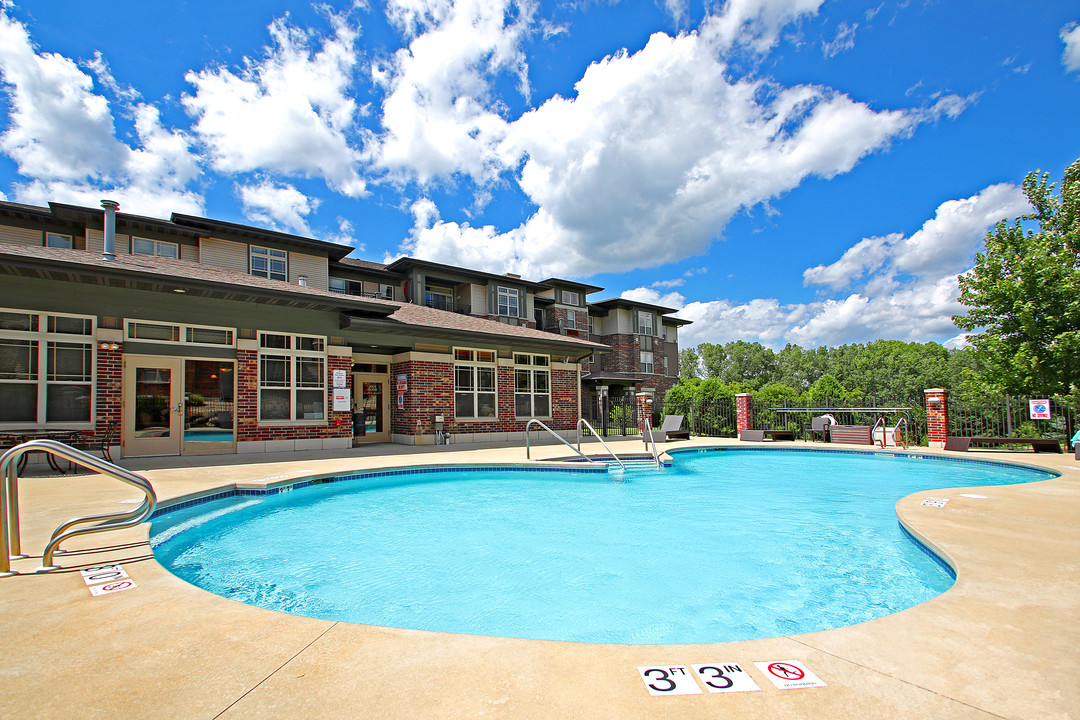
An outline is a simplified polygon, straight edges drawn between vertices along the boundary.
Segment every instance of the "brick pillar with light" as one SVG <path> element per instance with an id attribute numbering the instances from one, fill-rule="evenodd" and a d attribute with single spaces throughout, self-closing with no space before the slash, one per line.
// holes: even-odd
<path id="1" fill-rule="evenodd" d="M 735 395 L 736 405 L 737 427 L 737 437 L 741 437 L 742 431 L 753 429 L 751 404 L 752 406 L 752 395 L 747 393 L 741 393 Z"/>
<path id="2" fill-rule="evenodd" d="M 647 417 L 651 423 L 652 416 L 653 396 L 649 393 L 637 393 L 636 397 L 638 416 L 638 428 L 642 438 L 647 441 L 645 423 Z"/>
<path id="3" fill-rule="evenodd" d="M 948 432 L 947 390 L 936 388 L 924 390 L 926 402 L 929 441 L 928 445 L 932 449 L 944 449 Z"/>

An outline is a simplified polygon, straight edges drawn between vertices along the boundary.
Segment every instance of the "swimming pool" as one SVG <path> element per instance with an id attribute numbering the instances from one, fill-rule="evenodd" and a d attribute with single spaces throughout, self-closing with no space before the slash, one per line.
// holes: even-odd
<path id="1" fill-rule="evenodd" d="M 1019 467 L 869 453 L 726 449 L 675 453 L 672 467 L 656 471 L 598 472 L 586 467 L 564 470 L 484 467 L 359 474 L 351 479 L 314 484 L 274 495 L 230 497 L 166 513 L 154 519 L 151 541 L 158 560 L 178 576 L 205 589 L 239 601 L 301 615 L 396 627 L 511 637 L 636 644 L 712 642 L 783 635 L 849 625 L 902 610 L 944 592 L 954 582 L 950 572 L 908 537 L 895 519 L 894 505 L 899 498 L 919 490 L 1026 482 L 1054 475 Z"/>

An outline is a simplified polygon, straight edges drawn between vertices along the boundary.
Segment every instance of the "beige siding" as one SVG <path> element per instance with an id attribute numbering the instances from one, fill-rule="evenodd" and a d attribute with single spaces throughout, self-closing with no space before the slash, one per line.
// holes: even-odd
<path id="1" fill-rule="evenodd" d="M 181 259 L 193 262 L 199 262 L 200 260 L 199 246 L 195 245 L 180 244 L 180 249 Z"/>
<path id="2" fill-rule="evenodd" d="M 89 227 L 86 232 L 86 249 L 91 252 L 100 253 L 104 253 L 104 234 L 102 230 L 91 229 Z M 126 255 L 130 254 L 131 240 L 129 235 L 118 234 L 115 239 L 115 252 L 119 255 Z"/>
<path id="3" fill-rule="evenodd" d="M 608 329 L 608 332 L 614 332 L 620 334 L 634 334 L 636 330 L 633 326 L 633 318 L 632 311 L 627 309 L 618 308 L 613 313 L 609 313 L 609 321 L 614 314 L 617 323 L 613 329 Z"/>
<path id="4" fill-rule="evenodd" d="M 39 230 L 28 229 L 8 226 L 0 226 L 0 243 L 20 245 L 39 246 L 43 246 L 43 233 Z"/>
<path id="5" fill-rule="evenodd" d="M 488 286 L 472 284 L 470 285 L 471 295 L 471 314 L 476 315 L 487 315 L 489 311 L 488 306 Z"/>
<path id="6" fill-rule="evenodd" d="M 328 260 L 324 257 L 309 255 L 289 251 L 289 279 L 291 284 L 298 284 L 300 275 L 307 276 L 308 287 L 323 290 L 328 290 Z"/>
<path id="7" fill-rule="evenodd" d="M 248 248 L 246 244 L 208 237 L 200 238 L 199 259 L 201 263 L 246 274 L 248 273 Z"/>
<path id="8" fill-rule="evenodd" d="M 678 343 L 678 326 L 665 324 L 664 327 L 666 330 L 666 341 L 672 343 Z"/>

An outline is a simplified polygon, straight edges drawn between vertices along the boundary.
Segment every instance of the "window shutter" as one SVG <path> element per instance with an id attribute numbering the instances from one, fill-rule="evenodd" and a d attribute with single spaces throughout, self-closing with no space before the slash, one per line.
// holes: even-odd
<path id="1" fill-rule="evenodd" d="M 633 326 L 632 333 L 636 335 L 639 331 L 639 315 L 637 310 L 632 310 L 632 324 Z"/>
<path id="2" fill-rule="evenodd" d="M 487 314 L 492 315 L 498 315 L 497 291 L 497 287 L 489 284 L 489 305 Z"/>
<path id="3" fill-rule="evenodd" d="M 519 317 L 523 319 L 527 319 L 527 315 L 526 296 L 525 291 L 518 289 L 518 297 Z"/>

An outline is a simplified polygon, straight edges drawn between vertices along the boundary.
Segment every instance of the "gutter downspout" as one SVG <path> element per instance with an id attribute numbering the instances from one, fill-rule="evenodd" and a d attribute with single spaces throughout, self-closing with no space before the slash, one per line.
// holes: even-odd
<path id="1" fill-rule="evenodd" d="M 116 211 L 120 205 L 115 201 L 106 199 L 101 201 L 101 205 L 104 209 L 104 249 L 103 254 L 104 260 L 116 261 L 115 243 Z"/>

